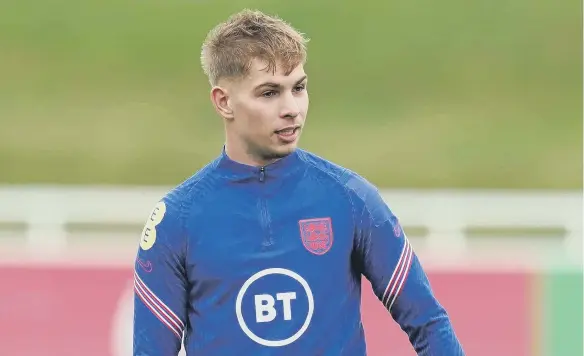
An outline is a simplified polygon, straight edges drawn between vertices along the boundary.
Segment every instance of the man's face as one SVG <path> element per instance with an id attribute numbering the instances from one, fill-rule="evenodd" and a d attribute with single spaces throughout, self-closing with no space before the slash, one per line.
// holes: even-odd
<path id="1" fill-rule="evenodd" d="M 290 154 L 297 146 L 306 117 L 309 104 L 309 100 L 306 88 L 307 82 L 306 76 L 302 64 L 295 68 L 289 75 L 284 74 L 279 67 L 273 75 L 271 71 L 265 71 L 266 66 L 264 62 L 254 60 L 248 76 L 233 83 L 228 90 L 228 101 L 234 117 L 227 122 L 227 134 L 230 139 L 237 141 L 237 146 L 256 161 L 266 163 Z"/>

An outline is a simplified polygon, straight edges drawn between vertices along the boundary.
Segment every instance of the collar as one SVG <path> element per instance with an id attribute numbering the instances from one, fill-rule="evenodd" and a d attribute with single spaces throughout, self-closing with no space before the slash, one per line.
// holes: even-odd
<path id="1" fill-rule="evenodd" d="M 230 179 L 239 180 L 255 179 L 261 182 L 267 179 L 281 178 L 293 173 L 301 166 L 302 161 L 300 149 L 296 149 L 288 155 L 270 164 L 263 166 L 253 166 L 240 163 L 233 160 L 226 154 L 225 146 L 223 146 L 222 152 L 218 159 L 217 168 Z"/>

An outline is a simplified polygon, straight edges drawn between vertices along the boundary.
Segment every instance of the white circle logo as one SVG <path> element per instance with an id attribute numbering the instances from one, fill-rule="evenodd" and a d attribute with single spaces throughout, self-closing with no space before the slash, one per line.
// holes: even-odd
<path id="1" fill-rule="evenodd" d="M 270 268 L 258 272 L 249 278 L 242 286 L 237 296 L 236 303 L 236 313 L 239 325 L 246 335 L 255 342 L 264 346 L 273 347 L 281 347 L 292 343 L 299 339 L 309 326 L 314 310 L 314 300 L 312 292 L 306 280 L 296 273 L 287 269 L 279 268 Z M 308 311 L 307 316 L 302 326 L 294 335 L 282 340 L 269 340 L 259 337 L 249 329 L 244 319 L 242 311 L 242 302 L 245 294 L 248 289 L 254 282 L 263 277 L 276 274 L 287 276 L 293 279 L 302 285 L 306 293 L 308 301 Z"/>

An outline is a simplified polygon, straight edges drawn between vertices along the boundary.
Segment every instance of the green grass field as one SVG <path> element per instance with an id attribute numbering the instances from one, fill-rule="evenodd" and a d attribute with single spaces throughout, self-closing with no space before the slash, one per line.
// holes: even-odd
<path id="1" fill-rule="evenodd" d="M 154 0 L 134 1 L 88 0 L 0 1 L 0 183 L 62 182 L 66 183 L 175 184 L 191 174 L 221 151 L 223 129 L 208 100 L 208 86 L 199 65 L 200 45 L 208 30 L 217 22 L 247 5 L 283 16 L 311 37 L 307 70 L 310 80 L 311 107 L 302 146 L 359 172 L 382 187 L 464 187 L 575 188 L 581 186 L 582 159 L 581 8 L 577 0 L 556 2 L 539 0 L 482 1 L 433 1 L 313 2 Z"/>

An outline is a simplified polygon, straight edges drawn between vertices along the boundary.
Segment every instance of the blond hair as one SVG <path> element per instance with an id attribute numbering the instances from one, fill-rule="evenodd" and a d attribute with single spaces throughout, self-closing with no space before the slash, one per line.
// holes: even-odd
<path id="1" fill-rule="evenodd" d="M 209 32 L 202 46 L 201 59 L 203 70 L 209 79 L 210 85 L 216 85 L 221 78 L 242 78 L 248 73 L 253 60 L 258 59 L 267 63 L 266 70 L 275 72 L 277 65 L 287 74 L 299 65 L 305 63 L 307 54 L 306 47 L 308 39 L 289 24 L 275 16 L 267 15 L 261 12 L 247 9 L 233 15 L 224 22 L 219 24 Z"/>

